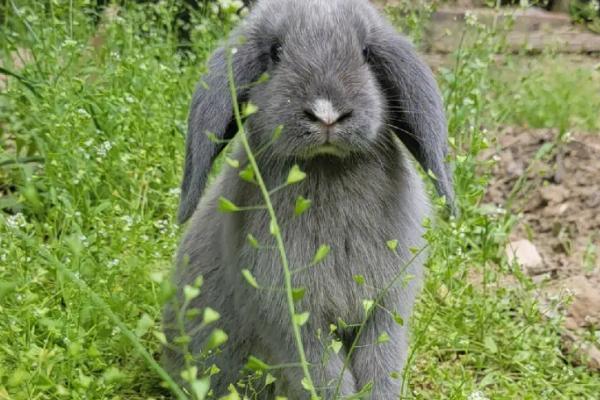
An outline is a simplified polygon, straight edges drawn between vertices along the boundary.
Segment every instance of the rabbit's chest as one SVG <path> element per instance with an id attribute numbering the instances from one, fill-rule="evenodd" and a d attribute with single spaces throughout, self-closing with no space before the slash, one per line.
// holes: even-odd
<path id="1" fill-rule="evenodd" d="M 329 323 L 341 318 L 348 323 L 358 323 L 364 315 L 364 304 L 376 299 L 383 291 L 392 289 L 408 275 L 418 274 L 418 265 L 410 263 L 411 254 L 405 246 L 419 246 L 412 238 L 420 228 L 414 225 L 410 233 L 397 215 L 390 214 L 385 221 L 377 210 L 369 212 L 347 209 L 339 207 L 335 210 L 323 207 L 316 211 L 308 212 L 303 216 L 280 221 L 280 227 L 293 287 L 303 292 L 304 296 L 298 306 L 314 315 L 318 315 Z M 266 302 L 284 302 L 281 289 L 285 287 L 284 271 L 280 254 L 268 228 L 268 215 L 261 221 L 255 217 L 240 226 L 243 240 L 250 234 L 261 244 L 257 247 L 246 243 L 245 250 L 237 260 L 238 268 L 249 269 L 261 287 L 273 289 L 261 291 L 259 295 Z"/>

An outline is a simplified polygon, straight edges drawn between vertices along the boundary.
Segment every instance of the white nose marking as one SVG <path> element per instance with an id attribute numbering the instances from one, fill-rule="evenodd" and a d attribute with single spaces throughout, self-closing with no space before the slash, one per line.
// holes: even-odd
<path id="1" fill-rule="evenodd" d="M 316 117 L 326 125 L 333 125 L 340 117 L 340 113 L 335 109 L 333 105 L 329 100 L 325 99 L 317 99 L 313 105 L 313 112 Z"/>

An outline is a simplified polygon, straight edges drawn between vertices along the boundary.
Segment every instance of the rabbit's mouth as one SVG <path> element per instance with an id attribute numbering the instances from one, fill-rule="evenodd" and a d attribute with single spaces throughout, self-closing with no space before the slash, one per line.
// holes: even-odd
<path id="1" fill-rule="evenodd" d="M 329 142 L 327 142 L 310 148 L 304 153 L 304 158 L 311 158 L 322 155 L 329 155 L 341 158 L 347 157 L 350 153 L 348 150 L 336 145 Z"/>

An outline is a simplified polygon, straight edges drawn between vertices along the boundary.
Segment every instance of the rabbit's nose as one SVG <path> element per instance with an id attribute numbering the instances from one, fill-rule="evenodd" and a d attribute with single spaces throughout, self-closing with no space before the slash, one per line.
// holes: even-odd
<path id="1" fill-rule="evenodd" d="M 344 112 L 337 111 L 331 102 L 331 101 L 324 99 L 318 99 L 311 105 L 313 106 L 303 109 L 304 113 L 308 119 L 314 122 L 318 122 L 322 124 L 326 127 L 330 127 L 352 116 L 352 109 Z"/>

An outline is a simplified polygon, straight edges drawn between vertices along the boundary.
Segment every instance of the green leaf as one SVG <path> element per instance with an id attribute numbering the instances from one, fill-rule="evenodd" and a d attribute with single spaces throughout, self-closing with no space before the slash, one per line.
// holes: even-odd
<path id="1" fill-rule="evenodd" d="M 241 171 L 239 173 L 240 178 L 246 182 L 255 183 L 255 175 L 253 167 L 249 164 Z"/>
<path id="2" fill-rule="evenodd" d="M 537 160 L 541 159 L 547 154 L 551 152 L 554 147 L 554 143 L 552 142 L 546 142 L 539 148 L 535 155 L 535 159 Z"/>
<path id="3" fill-rule="evenodd" d="M 276 378 L 269 373 L 267 373 L 265 380 L 265 385 L 268 386 L 272 384 L 276 381 Z"/>
<path id="4" fill-rule="evenodd" d="M 400 372 L 396 371 L 392 371 L 389 376 L 390 376 L 392 379 L 397 380 L 401 379 L 402 376 Z"/>
<path id="5" fill-rule="evenodd" d="M 292 296 L 294 301 L 299 301 L 303 299 L 305 295 L 306 289 L 302 287 L 303 288 L 293 288 L 292 291 Z"/>
<path id="6" fill-rule="evenodd" d="M 204 308 L 203 319 L 203 324 L 208 324 L 212 323 L 216 321 L 220 318 L 220 314 L 216 311 L 209 307 Z"/>
<path id="7" fill-rule="evenodd" d="M 377 340 L 377 344 L 382 344 L 387 342 L 391 339 L 390 338 L 387 332 L 384 332 L 380 334 Z"/>
<path id="8" fill-rule="evenodd" d="M 343 320 L 344 319 L 338 318 L 338 324 L 341 329 L 345 329 L 348 328 L 348 324 Z"/>
<path id="9" fill-rule="evenodd" d="M 200 315 L 200 310 L 197 308 L 191 308 L 185 311 L 185 318 L 189 320 L 193 320 L 194 319 L 199 315 Z"/>
<path id="10" fill-rule="evenodd" d="M 211 334 L 207 342 L 205 350 L 208 351 L 212 350 L 218 347 L 223 344 L 228 340 L 228 336 L 223 330 L 219 329 L 215 329 Z"/>
<path id="11" fill-rule="evenodd" d="M 484 345 L 487 350 L 491 353 L 493 354 L 497 353 L 498 349 L 496 344 L 494 340 L 491 336 L 486 336 L 484 340 Z"/>
<path id="12" fill-rule="evenodd" d="M 296 216 L 300 215 L 306 211 L 311 206 L 312 202 L 311 200 L 307 199 L 306 200 L 303 196 L 299 196 L 296 200 L 295 208 L 294 212 Z"/>
<path id="13" fill-rule="evenodd" d="M 397 240 L 393 239 L 395 240 L 390 240 L 386 242 L 388 248 L 393 251 L 397 251 L 396 250 L 398 246 L 398 240 Z"/>
<path id="14" fill-rule="evenodd" d="M 261 75 L 256 82 L 257 84 L 259 83 L 263 83 L 269 80 L 270 79 L 270 75 L 266 72 L 262 74 Z"/>
<path id="15" fill-rule="evenodd" d="M 356 283 L 360 285 L 364 285 L 365 283 L 365 279 L 363 275 L 354 275 L 354 277 L 353 278 Z"/>
<path id="16" fill-rule="evenodd" d="M 153 272 L 149 274 L 150 278 L 154 283 L 158 283 L 159 284 L 163 282 L 164 278 L 164 273 L 162 272 Z"/>
<path id="17" fill-rule="evenodd" d="M 254 356 L 249 356 L 248 361 L 245 367 L 248 369 L 256 372 L 261 371 L 267 370 L 271 368 L 270 366 L 261 360 Z"/>
<path id="18" fill-rule="evenodd" d="M 310 391 L 314 390 L 314 388 L 312 384 L 310 383 L 306 377 L 305 377 L 301 380 L 301 384 L 302 386 L 305 390 L 310 392 Z"/>
<path id="19" fill-rule="evenodd" d="M 250 102 L 246 102 L 242 107 L 242 117 L 246 118 L 247 117 L 257 112 L 258 111 L 258 107 L 252 103 Z"/>
<path id="20" fill-rule="evenodd" d="M 331 345 L 330 345 L 335 354 L 338 354 L 342 347 L 342 342 L 334 339 L 333 341 L 332 339 Z"/>
<path id="21" fill-rule="evenodd" d="M 240 164 L 238 160 L 232 159 L 228 157 L 225 157 L 225 160 L 227 164 L 231 167 L 236 169 L 239 168 Z"/>
<path id="22" fill-rule="evenodd" d="M 260 287 L 250 271 L 247 269 L 243 269 L 242 272 L 242 274 L 248 283 L 253 287 L 257 289 L 261 288 Z"/>
<path id="23" fill-rule="evenodd" d="M 210 377 L 205 377 L 199 380 L 195 380 L 190 384 L 191 390 L 195 396 L 194 398 L 198 400 L 204 400 L 206 397 L 210 388 Z"/>
<path id="24" fill-rule="evenodd" d="M 186 301 L 190 301 L 195 298 L 200 294 L 200 289 L 192 286 L 186 285 L 184 288 L 184 297 Z"/>
<path id="25" fill-rule="evenodd" d="M 402 326 L 404 325 L 404 321 L 402 317 L 396 312 L 394 312 L 393 315 L 394 320 L 398 325 Z"/>
<path id="26" fill-rule="evenodd" d="M 296 314 L 295 314 L 293 318 L 295 323 L 299 326 L 302 326 L 308 321 L 310 313 L 308 312 L 302 312 L 304 313 Z"/>
<path id="27" fill-rule="evenodd" d="M 253 248 L 257 249 L 261 246 L 260 245 L 258 241 L 252 234 L 248 234 L 247 237 L 247 239 L 249 243 Z"/>
<path id="28" fill-rule="evenodd" d="M 356 395 L 357 397 L 355 398 L 364 398 L 364 395 L 370 394 L 372 391 L 374 385 L 373 381 L 369 381 L 368 383 L 364 385 Z"/>
<path id="29" fill-rule="evenodd" d="M 279 139 L 281 137 L 284 126 L 282 125 L 278 125 L 275 129 L 272 136 L 272 140 L 275 141 Z"/>
<path id="30" fill-rule="evenodd" d="M 312 264 L 316 264 L 322 261 L 329 254 L 330 250 L 330 246 L 328 245 L 321 245 L 318 249 L 313 259 Z"/>
<path id="31" fill-rule="evenodd" d="M 366 313 L 368 314 L 369 312 L 373 307 L 375 303 L 373 300 L 372 300 L 366 299 L 368 300 L 363 300 L 363 307 Z"/>
<path id="32" fill-rule="evenodd" d="M 437 177 L 434 172 L 430 169 L 427 172 L 427 174 L 432 180 L 437 181 Z"/>
<path id="33" fill-rule="evenodd" d="M 296 163 L 291 169 L 288 176 L 287 180 L 287 184 L 294 184 L 299 182 L 305 179 L 307 174 L 300 170 L 300 168 Z"/>
<path id="34" fill-rule="evenodd" d="M 141 337 L 145 335 L 154 324 L 154 320 L 146 313 L 144 313 L 141 318 L 138 322 L 135 331 L 135 333 L 137 337 Z"/>
<path id="35" fill-rule="evenodd" d="M 212 132 L 208 132 L 207 130 L 206 134 L 207 138 L 213 143 L 219 143 L 222 141 Z"/>
<path id="36" fill-rule="evenodd" d="M 219 400 L 241 400 L 241 398 L 239 394 L 232 383 L 228 386 L 229 394 L 223 397 L 219 398 Z"/>
<path id="37" fill-rule="evenodd" d="M 153 334 L 155 338 L 157 338 L 160 343 L 164 345 L 168 344 L 167 343 L 167 339 L 166 336 L 163 332 L 159 331 L 153 331 L 152 334 Z"/>
<path id="38" fill-rule="evenodd" d="M 270 222 L 270 233 L 274 236 L 278 235 L 279 233 L 279 228 L 274 218 Z"/>
<path id="39" fill-rule="evenodd" d="M 193 366 L 185 370 L 181 371 L 181 376 L 186 382 L 190 382 L 196 379 L 197 377 L 198 370 L 196 366 Z"/>
<path id="40" fill-rule="evenodd" d="M 218 200 L 218 210 L 225 213 L 228 213 L 240 211 L 240 208 L 234 204 L 234 203 L 227 199 L 221 196 Z"/>
<path id="41" fill-rule="evenodd" d="M 187 335 L 182 335 L 184 336 L 178 336 L 173 339 L 174 343 L 178 345 L 184 345 L 188 344 L 191 340 L 191 337 Z"/>

